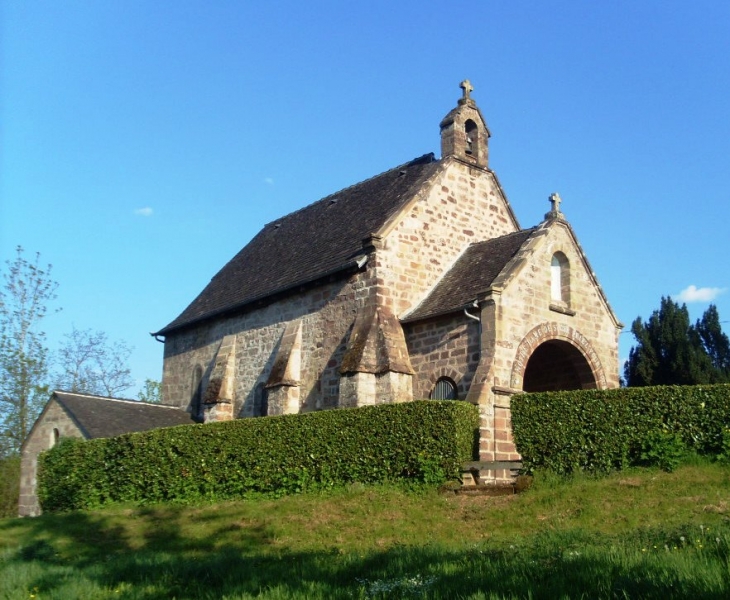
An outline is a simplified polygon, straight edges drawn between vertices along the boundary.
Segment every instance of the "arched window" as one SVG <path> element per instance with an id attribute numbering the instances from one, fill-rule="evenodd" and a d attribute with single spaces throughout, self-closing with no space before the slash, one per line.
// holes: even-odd
<path id="1" fill-rule="evenodd" d="M 58 442 L 60 438 L 60 433 L 58 429 L 59 428 L 53 428 L 52 432 L 51 433 L 51 447 L 55 446 Z"/>
<path id="2" fill-rule="evenodd" d="M 256 385 L 254 393 L 253 417 L 268 416 L 268 393 L 263 382 Z"/>
<path id="3" fill-rule="evenodd" d="M 561 252 L 556 252 L 553 256 L 551 262 L 551 301 L 565 304 L 569 304 L 570 296 L 570 284 L 569 263 L 567 257 Z"/>
<path id="4" fill-rule="evenodd" d="M 191 400 L 190 404 L 191 410 L 191 415 L 194 420 L 200 420 L 202 417 L 201 413 L 202 405 L 202 385 L 203 369 L 201 365 L 196 365 L 193 371 L 191 383 Z"/>
<path id="5" fill-rule="evenodd" d="M 437 400 L 449 400 L 458 399 L 458 396 L 456 384 L 449 377 L 440 377 L 437 381 L 435 386 L 430 395 L 430 399 Z"/>
<path id="6" fill-rule="evenodd" d="M 465 134 L 466 140 L 465 153 L 474 157 L 477 158 L 478 152 L 478 128 L 476 124 L 473 120 L 470 119 L 465 122 Z"/>

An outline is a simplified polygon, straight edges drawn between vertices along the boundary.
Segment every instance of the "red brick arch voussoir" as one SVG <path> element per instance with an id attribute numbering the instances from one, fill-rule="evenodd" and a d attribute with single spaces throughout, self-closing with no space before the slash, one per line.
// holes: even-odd
<path id="1" fill-rule="evenodd" d="M 528 361 L 535 349 L 543 343 L 552 340 L 559 340 L 569 343 L 580 351 L 590 367 L 598 388 L 603 389 L 608 387 L 604 370 L 597 353 L 593 348 L 588 339 L 576 329 L 567 325 L 554 322 L 543 322 L 529 331 L 517 348 L 511 371 L 510 387 L 514 389 L 522 389 L 524 376 Z"/>

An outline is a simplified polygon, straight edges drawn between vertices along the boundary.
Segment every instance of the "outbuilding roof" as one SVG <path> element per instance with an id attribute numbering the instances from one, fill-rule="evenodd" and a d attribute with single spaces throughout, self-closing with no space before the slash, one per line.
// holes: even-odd
<path id="1" fill-rule="evenodd" d="M 164 427 L 193 423 L 189 414 L 177 407 L 146 403 L 137 401 L 66 392 L 55 391 L 53 397 L 80 429 L 87 439 L 113 437 L 127 433 L 144 431 Z"/>
<path id="2" fill-rule="evenodd" d="M 324 198 L 306 207 L 268 224 L 230 261 L 221 269 L 193 302 L 174 320 L 154 335 L 166 335 L 176 330 L 209 318 L 239 310 L 253 303 L 346 270 L 361 268 L 357 260 L 368 254 L 362 242 L 375 232 L 406 202 L 416 193 L 424 182 L 437 171 L 441 163 L 430 153 Z"/>
<path id="3" fill-rule="evenodd" d="M 484 293 L 537 228 L 533 228 L 519 231 L 489 240 L 471 244 L 421 303 L 402 320 L 406 323 L 461 310 L 476 299 L 479 294 Z"/>

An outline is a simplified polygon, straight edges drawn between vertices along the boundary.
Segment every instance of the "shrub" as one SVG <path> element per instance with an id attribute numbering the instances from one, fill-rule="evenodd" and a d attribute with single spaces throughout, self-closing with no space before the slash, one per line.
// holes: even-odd
<path id="1" fill-rule="evenodd" d="M 681 438 L 678 434 L 665 431 L 650 431 L 642 441 L 640 450 L 638 463 L 643 466 L 656 466 L 665 471 L 671 472 L 678 467 L 682 460 L 688 454 L 688 449 Z"/>
<path id="2" fill-rule="evenodd" d="M 719 453 L 717 455 L 717 460 L 724 463 L 730 463 L 730 427 L 725 427 L 721 435 L 722 439 Z"/>
<path id="3" fill-rule="evenodd" d="M 649 454 L 657 454 L 651 460 L 659 460 L 658 454 L 663 453 L 665 461 L 673 462 L 669 455 L 681 453 L 680 447 L 702 454 L 717 456 L 723 454 L 724 432 L 730 425 L 730 385 L 640 387 L 605 390 L 588 390 L 523 394 L 512 398 L 512 423 L 515 443 L 528 473 L 540 466 L 558 473 L 568 473 L 576 470 L 607 471 L 648 460 Z M 665 439 L 655 435 L 663 433 L 673 436 Z"/>
<path id="4" fill-rule="evenodd" d="M 246 419 L 203 425 L 187 425 L 88 441 L 67 440 L 40 456 L 38 493 L 43 511 L 91 508 L 114 502 L 147 502 L 217 500 L 258 495 L 279 495 L 355 482 L 371 483 L 403 478 L 434 483 L 458 476 L 462 463 L 473 458 L 474 431 L 478 428 L 478 412 L 475 406 L 462 402 L 417 401 L 406 403 L 254 419 Z"/>
<path id="5" fill-rule="evenodd" d="M 20 475 L 20 456 L 11 456 L 9 457 L 0 458 L 0 518 L 13 517 L 17 516 L 18 512 L 19 489 Z"/>

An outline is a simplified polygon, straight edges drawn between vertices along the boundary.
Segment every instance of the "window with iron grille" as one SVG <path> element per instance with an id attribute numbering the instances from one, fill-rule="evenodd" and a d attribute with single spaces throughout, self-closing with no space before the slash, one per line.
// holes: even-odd
<path id="1" fill-rule="evenodd" d="M 430 395 L 430 399 L 441 400 L 447 400 L 458 399 L 456 384 L 448 377 L 443 377 L 438 379 L 435 386 Z"/>

